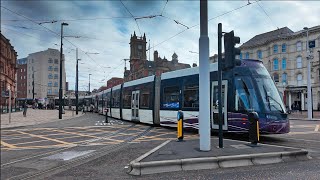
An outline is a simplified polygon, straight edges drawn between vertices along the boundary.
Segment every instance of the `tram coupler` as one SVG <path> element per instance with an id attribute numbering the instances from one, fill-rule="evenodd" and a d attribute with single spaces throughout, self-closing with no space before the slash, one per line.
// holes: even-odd
<path id="1" fill-rule="evenodd" d="M 178 137 L 177 141 L 179 142 L 182 142 L 184 137 L 183 132 L 183 117 L 184 119 L 183 114 L 183 113 L 180 109 L 177 114 L 177 121 L 178 119 L 177 126 L 177 139 Z"/>
<path id="2" fill-rule="evenodd" d="M 106 109 L 105 122 L 106 123 L 108 123 L 108 109 Z"/>
<path id="3" fill-rule="evenodd" d="M 252 146 L 257 146 L 257 144 L 259 141 L 259 118 L 258 113 L 253 111 L 254 112 L 250 112 L 248 113 L 249 127 L 249 141 L 250 141 Z"/>

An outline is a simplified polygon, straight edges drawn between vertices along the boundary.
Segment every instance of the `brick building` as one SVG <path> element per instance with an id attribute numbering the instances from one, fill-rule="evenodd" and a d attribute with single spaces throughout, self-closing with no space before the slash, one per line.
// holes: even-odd
<path id="1" fill-rule="evenodd" d="M 1 106 L 5 106 L 8 102 L 8 98 L 4 97 L 2 97 L 2 92 L 6 91 L 9 89 L 11 91 L 12 97 L 11 102 L 12 100 L 12 105 L 14 105 L 14 99 L 16 92 L 16 72 L 17 52 L 13 49 L 15 48 L 11 45 L 10 41 L 1 34 L 1 50 L 0 71 L 0 94 L 1 96 L 0 101 L 1 99 L 0 104 Z"/>
<path id="2" fill-rule="evenodd" d="M 160 75 L 160 74 L 165 72 L 177 70 L 180 69 L 188 68 L 192 67 L 188 64 L 179 63 L 178 60 L 178 56 L 175 52 L 172 56 L 172 60 L 170 61 L 165 58 L 160 58 L 158 52 L 154 50 L 154 61 L 147 60 L 146 51 L 146 43 L 147 45 L 145 33 L 142 37 L 137 37 L 134 31 L 133 37 L 131 34 L 130 45 L 130 70 L 125 69 L 124 76 L 124 80 L 125 82 L 145 77 L 156 74 L 156 75 Z"/>
<path id="3" fill-rule="evenodd" d="M 108 89 L 115 86 L 123 83 L 123 78 L 113 77 L 107 81 L 107 85 L 106 89 Z"/>

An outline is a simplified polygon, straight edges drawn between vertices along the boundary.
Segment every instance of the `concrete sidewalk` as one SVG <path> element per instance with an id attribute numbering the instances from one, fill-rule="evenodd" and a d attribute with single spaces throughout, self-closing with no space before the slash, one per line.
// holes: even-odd
<path id="1" fill-rule="evenodd" d="M 58 110 L 46 110 L 34 109 L 28 108 L 27 113 L 27 117 L 23 117 L 23 112 L 19 112 L 11 113 L 11 121 L 9 124 L 9 114 L 1 114 L 1 129 L 5 129 L 12 128 L 21 127 L 30 125 L 34 125 L 51 122 L 70 119 L 73 118 L 82 116 L 82 112 L 79 112 L 77 116 L 75 114 L 75 110 L 74 112 L 66 110 L 65 109 L 65 114 L 62 114 L 62 119 L 59 119 L 58 112 Z"/>
<path id="2" fill-rule="evenodd" d="M 308 151 L 289 147 L 284 147 L 264 144 L 260 144 L 256 147 L 251 147 L 249 143 L 240 141 L 224 139 L 224 148 L 218 148 L 218 138 L 211 138 L 211 151 L 203 152 L 199 150 L 199 140 L 190 140 L 179 142 L 169 140 L 133 161 L 130 162 L 127 172 L 132 175 L 141 175 L 176 171 L 189 170 L 210 169 L 234 167 L 256 165 L 277 163 L 284 162 L 290 162 L 300 160 L 307 160 L 311 157 L 308 156 Z"/>
<path id="3" fill-rule="evenodd" d="M 298 111 L 300 112 L 296 111 L 298 112 L 293 112 L 290 114 L 288 114 L 288 118 L 291 120 L 303 120 L 308 121 L 307 116 L 308 118 L 307 111 Z M 316 121 L 320 121 L 320 111 L 314 111 L 313 114 L 313 118 L 312 120 Z"/>

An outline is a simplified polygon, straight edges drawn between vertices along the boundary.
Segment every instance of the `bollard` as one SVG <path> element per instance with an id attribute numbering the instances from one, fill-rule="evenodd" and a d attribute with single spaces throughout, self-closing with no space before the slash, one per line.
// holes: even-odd
<path id="1" fill-rule="evenodd" d="M 183 141 L 184 136 L 183 135 L 183 113 L 180 109 L 177 114 L 177 121 L 178 119 L 177 126 L 177 136 L 178 140 L 176 141 L 180 142 Z"/>
<path id="2" fill-rule="evenodd" d="M 258 113 L 253 111 L 248 114 L 249 126 L 249 141 L 250 141 L 252 145 L 257 145 L 257 144 L 259 141 L 259 118 Z"/>
<path id="3" fill-rule="evenodd" d="M 106 123 L 108 123 L 108 109 L 106 109 L 105 124 Z"/>

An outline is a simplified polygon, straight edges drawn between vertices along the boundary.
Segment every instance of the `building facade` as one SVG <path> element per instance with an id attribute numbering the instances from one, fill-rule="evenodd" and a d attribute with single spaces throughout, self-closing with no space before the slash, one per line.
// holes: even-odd
<path id="1" fill-rule="evenodd" d="M 108 89 L 123 83 L 124 82 L 123 78 L 113 77 L 107 81 L 107 85 L 106 89 Z"/>
<path id="2" fill-rule="evenodd" d="M 27 64 L 18 64 L 17 67 L 17 98 L 27 98 L 27 85 L 28 85 L 27 81 L 27 77 L 28 73 L 27 74 L 28 67 L 27 69 Z"/>
<path id="3" fill-rule="evenodd" d="M 286 27 L 280 29 L 257 35 L 240 46 L 241 52 L 239 59 L 257 59 L 262 60 L 274 81 L 281 95 L 282 93 L 284 104 L 290 108 L 297 107 L 302 110 L 307 110 L 307 84 L 307 75 L 308 71 L 307 67 L 308 63 L 307 56 L 308 56 L 307 47 L 307 37 L 306 30 L 295 32 Z M 312 95 L 313 109 L 315 110 L 320 108 L 320 35 L 320 26 L 316 26 L 308 29 L 309 41 L 315 41 L 315 47 L 310 49 L 311 61 L 311 79 Z"/>
<path id="4" fill-rule="evenodd" d="M 50 48 L 46 50 L 34 53 L 28 55 L 27 60 L 27 84 L 28 82 L 27 91 L 27 98 L 42 99 L 46 98 L 51 99 L 59 96 L 60 66 L 60 51 L 55 49 L 50 49 Z M 62 84 L 63 94 L 65 94 L 66 78 L 64 59 L 64 55 L 63 54 L 62 69 L 62 73 L 63 77 L 62 80 Z M 34 87 L 34 93 L 32 92 Z"/>
<path id="5" fill-rule="evenodd" d="M 1 102 L 0 104 L 1 106 L 5 106 L 7 105 L 9 101 L 8 97 L 3 97 L 5 91 L 6 91 L 10 90 L 12 95 L 11 102 L 12 105 L 14 105 L 14 99 L 16 95 L 16 72 L 17 52 L 13 49 L 15 48 L 11 45 L 10 41 L 1 34 L 1 50 L 0 71 L 0 91 L 1 99 L 0 97 Z"/>
<path id="6" fill-rule="evenodd" d="M 145 33 L 143 37 L 137 37 L 134 31 L 133 37 L 131 34 L 130 45 L 130 70 L 128 70 L 125 66 L 124 79 L 125 82 L 133 80 L 138 79 L 152 75 L 160 75 L 160 74 L 165 72 L 177 70 L 180 69 L 188 68 L 192 67 L 188 64 L 179 63 L 178 60 L 178 56 L 175 52 L 172 56 L 172 60 L 170 61 L 165 58 L 160 58 L 158 52 L 154 50 L 154 56 L 153 54 L 154 59 L 153 61 L 147 60 L 146 51 L 147 51 L 146 46 L 147 43 Z"/>

